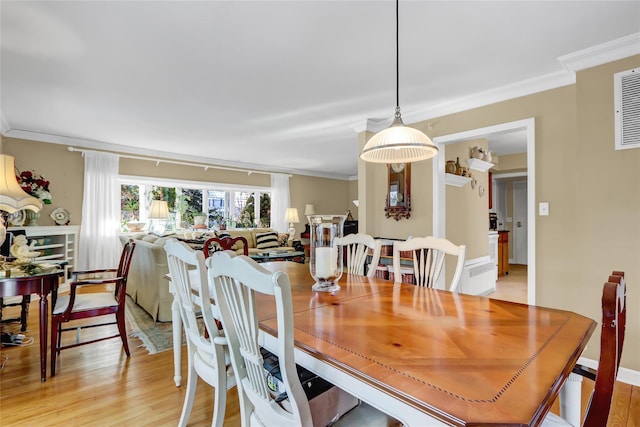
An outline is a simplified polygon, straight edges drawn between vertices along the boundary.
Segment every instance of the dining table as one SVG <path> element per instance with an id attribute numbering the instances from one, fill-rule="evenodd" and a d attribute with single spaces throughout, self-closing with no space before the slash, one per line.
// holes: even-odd
<path id="1" fill-rule="evenodd" d="M 261 263 L 268 271 L 284 271 L 290 279 L 293 306 L 294 344 L 296 363 L 324 378 L 360 399 L 394 417 L 407 426 L 538 426 L 551 407 L 594 331 L 596 323 L 591 319 L 569 311 L 510 302 L 374 278 L 344 274 L 339 281 L 340 289 L 334 292 L 315 292 L 311 289 L 314 282 L 307 265 L 290 262 Z M 278 328 L 273 297 L 256 295 L 261 345 L 277 354 L 276 336 Z"/>

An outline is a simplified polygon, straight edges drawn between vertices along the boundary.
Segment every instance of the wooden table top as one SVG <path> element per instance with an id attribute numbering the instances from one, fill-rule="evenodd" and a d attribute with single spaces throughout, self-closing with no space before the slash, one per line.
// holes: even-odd
<path id="1" fill-rule="evenodd" d="M 593 320 L 570 312 L 520 304 L 402 284 L 375 278 L 346 275 L 339 281 L 342 289 L 334 294 L 311 292 L 313 281 L 307 265 L 287 262 L 261 264 L 267 269 L 287 272 L 291 282 L 294 313 L 295 341 L 297 347 L 351 375 L 376 387 L 404 403 L 451 425 L 504 425 L 533 426 L 539 423 L 551 406 L 564 382 L 586 345 L 596 325 Z M 262 295 L 258 305 L 262 328 L 271 335 L 276 334 L 275 303 Z"/>

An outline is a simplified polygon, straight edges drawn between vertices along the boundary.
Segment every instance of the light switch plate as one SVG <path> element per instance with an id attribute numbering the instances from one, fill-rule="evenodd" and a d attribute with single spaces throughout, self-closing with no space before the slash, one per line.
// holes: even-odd
<path id="1" fill-rule="evenodd" d="M 540 202 L 539 205 L 539 215 L 542 216 L 548 216 L 549 214 L 549 203 L 547 202 Z"/>

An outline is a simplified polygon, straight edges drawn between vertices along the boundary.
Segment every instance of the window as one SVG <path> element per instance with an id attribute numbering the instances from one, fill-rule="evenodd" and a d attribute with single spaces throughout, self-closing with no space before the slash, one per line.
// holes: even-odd
<path id="1" fill-rule="evenodd" d="M 128 230 L 127 223 L 132 222 L 146 223 L 145 229 L 149 229 L 147 213 L 152 200 L 166 200 L 169 206 L 170 218 L 165 226 L 167 231 L 192 228 L 195 217 L 205 215 L 208 228 L 244 228 L 270 225 L 270 187 L 248 187 L 235 185 L 184 181 L 128 176 L 121 176 L 121 222 L 123 231 Z M 260 202 L 257 206 L 255 202 L 257 197 Z"/>

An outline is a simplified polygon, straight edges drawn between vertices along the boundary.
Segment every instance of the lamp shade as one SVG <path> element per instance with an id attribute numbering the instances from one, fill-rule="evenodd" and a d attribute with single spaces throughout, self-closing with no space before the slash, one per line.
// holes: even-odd
<path id="1" fill-rule="evenodd" d="M 400 117 L 396 116 L 395 120 L 390 127 L 381 131 L 376 134 L 367 142 L 360 155 L 360 158 L 368 162 L 379 163 L 406 163 L 424 160 L 434 157 L 438 153 L 438 149 L 427 135 L 416 129 L 404 125 Z"/>
<path id="2" fill-rule="evenodd" d="M 289 223 L 299 223 L 299 218 L 297 208 L 289 208 L 286 210 L 285 217 L 285 221 Z"/>
<path id="3" fill-rule="evenodd" d="M 10 213 L 25 209 L 31 210 L 37 212 L 41 210 L 42 206 L 42 202 L 38 199 L 25 192 L 20 186 L 17 181 L 15 173 L 15 160 L 13 156 L 0 154 L 0 165 L 2 169 L 0 171 L 0 210 Z"/>
<path id="4" fill-rule="evenodd" d="M 304 212 L 306 216 L 313 215 L 315 215 L 315 208 L 313 204 L 306 204 L 305 207 L 305 212 Z"/>
<path id="5" fill-rule="evenodd" d="M 151 204 L 150 210 L 148 216 L 149 219 L 169 219 L 169 214 L 168 205 L 166 201 L 157 200 L 153 200 Z"/>

